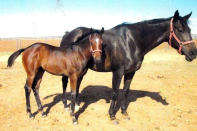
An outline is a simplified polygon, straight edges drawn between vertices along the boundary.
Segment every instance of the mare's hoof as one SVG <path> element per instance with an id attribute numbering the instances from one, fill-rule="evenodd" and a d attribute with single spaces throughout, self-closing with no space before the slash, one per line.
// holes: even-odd
<path id="1" fill-rule="evenodd" d="M 77 119 L 74 117 L 72 119 L 74 125 L 77 125 L 78 123 Z"/>
<path id="2" fill-rule="evenodd" d="M 130 120 L 130 117 L 128 116 L 123 119 Z"/>
<path id="3" fill-rule="evenodd" d="M 130 118 L 127 112 L 123 113 L 122 114 L 124 119 L 129 120 L 130 120 Z"/>
<path id="4" fill-rule="evenodd" d="M 120 122 L 116 119 L 114 120 L 112 120 L 112 121 L 114 125 L 118 125 L 119 123 Z"/>
<path id="5" fill-rule="evenodd" d="M 119 123 L 119 122 L 114 115 L 112 118 L 111 116 L 111 119 L 113 123 L 113 124 L 118 125 Z"/>

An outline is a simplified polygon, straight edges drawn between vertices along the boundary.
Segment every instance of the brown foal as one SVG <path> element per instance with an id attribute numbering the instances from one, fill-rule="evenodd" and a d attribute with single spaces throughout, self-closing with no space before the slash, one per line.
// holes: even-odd
<path id="1" fill-rule="evenodd" d="M 72 97 L 71 102 L 71 116 L 73 116 L 73 123 L 77 123 L 74 112 L 75 108 L 76 94 L 78 79 L 86 73 L 88 68 L 86 68 L 89 60 L 93 58 L 94 61 L 100 61 L 102 52 L 102 35 L 104 31 L 103 27 L 101 31 L 95 31 L 91 30 L 89 34 L 77 43 L 73 43 L 70 47 L 57 47 L 43 43 L 36 43 L 26 48 L 18 50 L 11 55 L 8 60 L 8 67 L 11 67 L 13 64 L 15 59 L 23 52 L 22 61 L 24 68 L 26 72 L 27 76 L 25 87 L 26 103 L 27 112 L 30 118 L 34 117 L 31 112 L 30 101 L 30 93 L 32 88 L 38 106 L 38 110 L 41 111 L 43 116 L 46 116 L 46 114 L 43 110 L 39 95 L 39 88 L 43 75 L 45 71 L 55 75 L 60 75 L 64 77 L 62 78 L 63 84 L 63 102 L 65 107 L 67 107 L 67 103 L 65 90 L 68 82 L 68 77 L 70 78 L 71 96 Z"/>

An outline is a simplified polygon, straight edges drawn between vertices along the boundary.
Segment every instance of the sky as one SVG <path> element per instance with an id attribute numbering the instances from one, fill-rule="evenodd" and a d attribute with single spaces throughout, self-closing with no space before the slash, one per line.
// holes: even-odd
<path id="1" fill-rule="evenodd" d="M 167 18 L 173 16 L 175 11 L 178 9 L 181 16 L 188 15 L 192 10 L 192 15 L 190 18 L 190 27 L 192 31 L 192 34 L 197 34 L 197 0 L 0 0 L 0 38 L 17 37 L 33 37 L 56 36 L 63 36 L 66 31 L 70 31 L 78 27 L 82 26 L 95 28 L 99 29 L 103 27 L 106 29 L 109 29 L 115 26 L 124 22 L 128 22 L 132 23 L 141 21 L 146 20 L 158 18 Z"/>

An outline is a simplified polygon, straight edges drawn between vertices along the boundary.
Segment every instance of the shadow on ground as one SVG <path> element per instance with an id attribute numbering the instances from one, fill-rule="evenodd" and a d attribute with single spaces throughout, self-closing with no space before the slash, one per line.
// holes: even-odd
<path id="1" fill-rule="evenodd" d="M 79 95 L 79 99 L 78 99 L 80 103 L 84 101 L 84 105 L 76 112 L 76 118 L 78 118 L 80 114 L 84 112 L 90 104 L 94 103 L 102 99 L 106 100 L 106 103 L 109 103 L 112 97 L 112 88 L 106 87 L 108 86 L 104 86 L 100 85 L 102 86 L 88 86 L 82 90 L 80 94 Z M 151 99 L 163 104 L 164 105 L 168 105 L 168 104 L 165 99 L 163 99 L 159 92 L 154 92 L 135 90 L 130 90 L 128 96 L 128 100 L 127 106 L 128 108 L 129 103 L 134 102 L 139 98 L 146 97 L 150 97 Z M 50 111 L 50 109 L 58 103 L 62 101 L 62 94 L 54 94 L 47 96 L 43 99 L 49 99 L 47 98 L 53 97 L 53 101 L 44 105 L 43 107 L 46 108 L 46 112 L 44 113 L 48 114 Z M 118 97 L 119 103 L 116 104 L 116 113 L 120 108 L 122 96 L 122 89 L 120 89 L 119 94 L 119 99 Z M 67 99 L 70 100 L 71 98 L 71 97 L 70 93 L 67 93 Z M 34 115 L 35 115 L 39 112 L 35 112 Z"/>

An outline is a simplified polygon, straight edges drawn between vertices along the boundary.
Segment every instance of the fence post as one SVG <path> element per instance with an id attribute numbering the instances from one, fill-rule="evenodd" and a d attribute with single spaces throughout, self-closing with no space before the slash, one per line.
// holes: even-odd
<path id="1" fill-rule="evenodd" d="M 17 39 L 17 50 L 21 49 L 21 40 L 19 39 Z"/>

